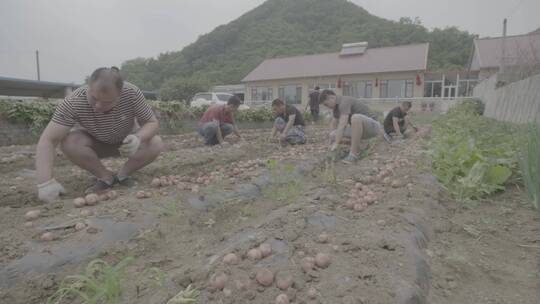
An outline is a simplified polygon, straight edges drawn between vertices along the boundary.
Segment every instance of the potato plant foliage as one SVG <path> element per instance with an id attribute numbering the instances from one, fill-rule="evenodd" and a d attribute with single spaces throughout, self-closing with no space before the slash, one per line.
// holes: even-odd
<path id="1" fill-rule="evenodd" d="M 499 190 L 504 190 L 505 184 L 517 168 L 517 146 L 514 137 L 513 127 L 479 115 L 479 105 L 477 101 L 472 100 L 463 102 L 435 121 L 433 125 L 435 136 L 431 144 L 432 170 L 442 184 L 457 200 L 465 202 L 479 199 Z"/>

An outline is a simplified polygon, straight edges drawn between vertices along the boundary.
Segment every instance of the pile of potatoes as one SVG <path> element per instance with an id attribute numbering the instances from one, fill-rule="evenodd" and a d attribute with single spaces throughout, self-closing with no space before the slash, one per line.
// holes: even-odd
<path id="1" fill-rule="evenodd" d="M 81 208 L 85 206 L 94 206 L 101 202 L 109 200 L 113 200 L 117 198 L 118 197 L 118 193 L 116 191 L 112 190 L 105 193 L 99 194 L 94 194 L 94 193 L 86 195 L 83 199 L 83 197 L 79 197 L 74 199 L 73 202 L 74 207 L 79 208 Z"/>
<path id="2" fill-rule="evenodd" d="M 276 271 L 263 266 L 255 270 L 254 281 L 260 286 L 267 288 L 275 285 L 280 291 L 286 291 L 294 285 L 294 279 L 292 275 L 285 271 Z M 239 291 L 248 289 L 252 284 L 251 280 L 231 279 L 228 274 L 222 271 L 218 271 L 211 275 L 209 282 L 209 287 L 211 291 L 217 290 L 222 291 L 225 297 L 230 297 L 233 293 L 233 288 Z M 308 272 L 318 268 L 324 269 L 330 265 L 331 261 L 330 255 L 325 253 L 319 253 L 314 257 L 303 257 L 302 263 L 300 267 L 303 272 Z M 251 261 L 256 262 L 272 255 L 272 246 L 266 242 L 256 247 L 251 249 L 246 253 L 245 257 Z M 241 260 L 236 253 L 228 253 L 222 259 L 223 265 L 232 266 L 237 265 Z M 275 304 L 286 304 L 291 303 L 286 293 L 280 293 L 275 300 Z M 317 290 L 310 288 L 307 292 L 307 298 L 314 300 L 317 296 Z M 322 233 L 318 240 L 328 241 L 328 235 Z"/>
<path id="3" fill-rule="evenodd" d="M 373 204 L 377 201 L 377 195 L 366 186 L 361 183 L 356 183 L 350 191 L 348 195 L 349 197 L 345 204 L 345 208 L 353 210 L 357 212 L 362 212 L 369 206 Z"/>

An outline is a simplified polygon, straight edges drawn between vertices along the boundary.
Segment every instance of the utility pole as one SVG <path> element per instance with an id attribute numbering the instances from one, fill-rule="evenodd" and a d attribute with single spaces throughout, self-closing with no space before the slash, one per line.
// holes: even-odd
<path id="1" fill-rule="evenodd" d="M 506 17 L 503 21 L 503 36 L 501 46 L 501 52 L 500 65 L 498 74 L 497 79 L 497 87 L 500 87 L 505 85 L 506 81 L 505 69 L 506 61 L 506 49 L 507 23 L 507 19 Z"/>
<path id="2" fill-rule="evenodd" d="M 40 51 L 36 50 L 36 59 L 37 75 L 37 80 L 40 81 L 40 69 L 39 56 L 39 52 Z"/>

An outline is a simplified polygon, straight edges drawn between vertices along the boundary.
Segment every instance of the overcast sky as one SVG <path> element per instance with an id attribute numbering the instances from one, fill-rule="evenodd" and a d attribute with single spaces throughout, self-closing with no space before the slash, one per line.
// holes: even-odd
<path id="1" fill-rule="evenodd" d="M 180 50 L 201 35 L 210 31 L 217 26 L 231 21 L 264 2 L 264 0 L 35 0 L 0 0 L 0 76 L 36 79 L 35 50 L 39 48 L 41 64 L 41 79 L 52 81 L 81 82 L 95 67 L 115 65 L 120 66 L 123 61 L 137 57 L 150 57 L 166 51 Z M 403 16 L 414 18 L 418 16 L 427 28 L 454 26 L 483 36 L 500 36 L 503 17 L 509 17 L 509 34 L 523 34 L 540 27 L 540 0 L 352 0 L 373 14 L 388 19 L 397 20 Z"/>

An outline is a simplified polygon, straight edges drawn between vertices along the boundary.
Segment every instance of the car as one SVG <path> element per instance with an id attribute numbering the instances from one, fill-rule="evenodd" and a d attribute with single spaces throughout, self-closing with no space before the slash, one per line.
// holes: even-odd
<path id="1" fill-rule="evenodd" d="M 226 104 L 233 95 L 229 93 L 213 92 L 202 92 L 194 95 L 190 104 L 191 107 L 210 106 L 215 104 L 220 105 Z M 245 105 L 241 105 L 240 108 L 241 110 L 249 108 L 249 107 Z"/>

